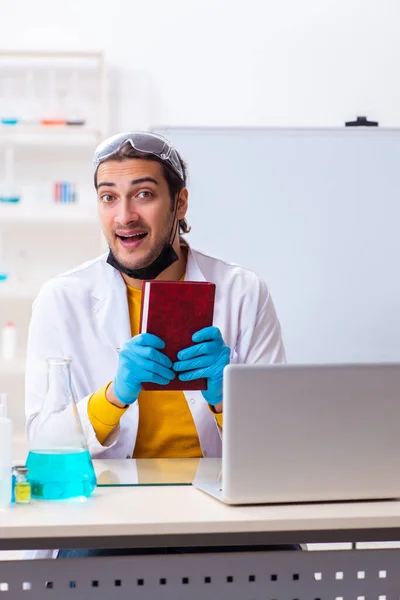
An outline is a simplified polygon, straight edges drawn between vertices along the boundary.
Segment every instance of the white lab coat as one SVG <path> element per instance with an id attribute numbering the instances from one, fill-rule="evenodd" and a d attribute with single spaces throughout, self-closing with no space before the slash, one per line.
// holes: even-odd
<path id="1" fill-rule="evenodd" d="M 28 438 L 32 438 L 46 391 L 46 358 L 51 357 L 70 357 L 72 361 L 72 386 L 91 456 L 98 458 L 132 458 L 138 429 L 139 410 L 137 401 L 124 413 L 118 426 L 102 445 L 98 441 L 88 417 L 87 405 L 90 395 L 115 377 L 118 360 L 118 351 L 131 336 L 130 322 L 125 283 L 120 273 L 106 262 L 107 254 L 51 280 L 43 286 L 34 304 L 28 339 L 26 381 L 26 413 Z M 214 325 L 220 329 L 224 340 L 231 350 L 231 363 L 266 364 L 284 362 L 285 358 L 280 326 L 270 294 L 264 281 L 251 271 L 189 248 L 185 280 L 207 281 L 216 283 Z M 198 434 L 203 455 L 212 457 L 221 456 L 221 440 L 216 422 L 200 392 L 190 391 L 185 394 Z M 40 552 L 40 556 L 52 556 L 51 552 Z"/>

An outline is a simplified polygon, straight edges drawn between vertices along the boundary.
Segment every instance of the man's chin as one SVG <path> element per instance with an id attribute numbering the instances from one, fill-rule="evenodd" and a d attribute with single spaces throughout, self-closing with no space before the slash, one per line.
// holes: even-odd
<path id="1" fill-rule="evenodd" d="M 149 266 L 153 261 L 151 257 L 144 257 L 140 258 L 135 254 L 135 260 L 133 260 L 132 252 L 116 252 L 112 247 L 111 249 L 113 254 L 116 259 L 125 269 L 132 270 L 138 270 Z"/>

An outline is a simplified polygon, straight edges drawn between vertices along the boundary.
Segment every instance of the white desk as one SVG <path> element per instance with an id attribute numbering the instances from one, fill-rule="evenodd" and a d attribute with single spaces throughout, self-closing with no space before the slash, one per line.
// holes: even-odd
<path id="1" fill-rule="evenodd" d="M 0 549 L 104 547 L 149 548 L 189 547 L 211 546 L 353 541 L 384 541 L 400 539 L 400 501 L 301 505 L 230 507 L 189 486 L 174 486 L 148 487 L 99 487 L 91 499 L 77 502 L 35 502 L 28 506 L 15 506 L 0 513 Z M 202 598 L 207 593 L 219 598 L 279 599 L 312 598 L 379 598 L 400 591 L 399 550 L 370 550 L 365 551 L 308 552 L 261 552 L 113 557 L 0 563 L 0 582 L 7 582 L 9 589 L 20 590 L 23 582 L 32 584 L 28 600 L 43 599 L 44 581 L 51 581 L 53 586 L 45 592 L 45 598 L 95 598 L 124 597 L 123 589 L 135 587 L 135 598 Z M 85 591 L 83 596 L 77 596 L 78 588 Z M 22 597 L 4 595 L 4 599 Z M 322 579 L 314 578 L 320 572 Z"/>
<path id="2" fill-rule="evenodd" d="M 93 496 L 85 501 L 35 502 L 28 506 L 15 506 L 0 513 L 0 550 L 14 549 L 68 547 L 138 547 L 182 545 L 215 545 L 219 540 L 221 544 L 232 543 L 265 544 L 396 540 L 400 538 L 400 501 L 333 504 L 288 505 L 233 507 L 223 504 L 190 486 L 159 487 L 124 487 L 98 488 Z"/>

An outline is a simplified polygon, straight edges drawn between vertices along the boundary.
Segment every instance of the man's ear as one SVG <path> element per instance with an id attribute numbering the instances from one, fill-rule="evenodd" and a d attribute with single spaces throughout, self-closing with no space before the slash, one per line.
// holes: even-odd
<path id="1" fill-rule="evenodd" d="M 179 192 L 177 210 L 177 219 L 179 220 L 183 219 L 186 215 L 188 208 L 188 192 L 187 188 L 181 188 L 183 189 Z"/>

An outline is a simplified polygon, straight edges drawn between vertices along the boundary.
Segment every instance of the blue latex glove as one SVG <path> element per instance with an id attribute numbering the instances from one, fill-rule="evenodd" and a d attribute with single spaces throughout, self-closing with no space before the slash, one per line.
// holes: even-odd
<path id="1" fill-rule="evenodd" d="M 175 378 L 175 374 L 172 370 L 172 361 L 166 356 L 159 351 L 165 347 L 165 343 L 158 337 L 148 333 L 144 333 L 134 337 L 124 344 L 123 348 L 119 354 L 119 358 L 117 374 L 114 381 L 114 392 L 119 401 L 125 404 L 132 404 L 137 398 L 141 390 L 142 382 L 150 382 L 158 384 L 165 385 Z"/>
<path id="2" fill-rule="evenodd" d="M 178 352 L 178 362 L 174 363 L 172 368 L 177 372 L 183 372 L 179 375 L 179 379 L 183 381 L 189 381 L 205 377 L 208 381 L 208 389 L 201 392 L 205 399 L 210 405 L 214 406 L 222 402 L 223 382 L 223 371 L 230 361 L 230 348 L 225 344 L 219 329 L 215 327 L 207 327 L 195 333 L 192 338 L 195 345 Z"/>

